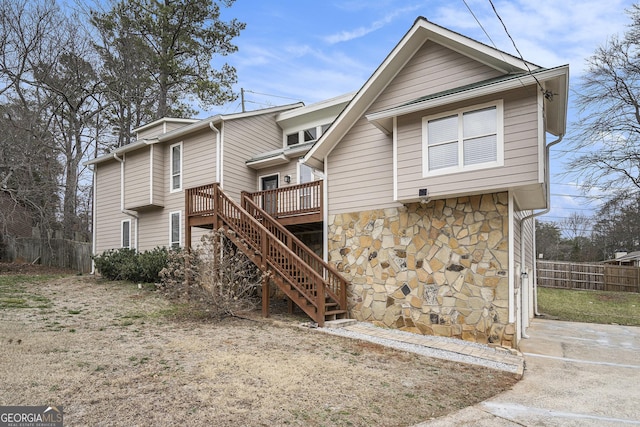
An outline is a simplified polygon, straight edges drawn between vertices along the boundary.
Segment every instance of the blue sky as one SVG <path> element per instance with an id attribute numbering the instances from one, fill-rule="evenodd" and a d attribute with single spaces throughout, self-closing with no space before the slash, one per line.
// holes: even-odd
<path id="1" fill-rule="evenodd" d="M 246 109 L 253 109 L 301 100 L 308 104 L 357 90 L 375 70 L 420 15 L 433 22 L 504 51 L 518 55 L 488 0 L 414 0 L 236 0 L 233 6 L 222 13 L 225 20 L 234 16 L 248 25 L 236 40 L 240 51 L 224 59 L 237 68 L 238 76 L 237 92 L 242 86 L 246 91 Z M 534 0 L 493 0 L 496 9 L 525 59 L 546 68 L 569 63 L 571 91 L 576 91 L 586 66 L 585 60 L 613 34 L 622 34 L 630 22 L 625 12 L 634 2 L 627 0 Z M 580 197 L 571 179 L 560 175 L 565 169 L 562 158 L 563 147 L 561 143 L 556 150 L 552 164 L 552 209 L 546 218 L 557 222 L 574 212 L 590 215 L 595 204 L 587 205 L 587 199 Z M 216 111 L 202 112 L 202 117 L 215 113 L 230 113 L 240 111 L 239 100 Z M 577 117 L 570 95 L 569 128 Z"/>

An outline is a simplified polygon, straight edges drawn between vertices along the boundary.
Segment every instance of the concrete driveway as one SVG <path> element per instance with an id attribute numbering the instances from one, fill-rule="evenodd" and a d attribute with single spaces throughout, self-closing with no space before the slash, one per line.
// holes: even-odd
<path id="1" fill-rule="evenodd" d="M 640 327 L 632 327 L 565 322 L 536 319 L 528 330 L 530 338 L 522 340 L 520 348 L 525 357 L 526 367 L 523 378 L 513 389 L 480 404 L 463 410 L 444 418 L 420 424 L 420 426 L 625 426 L 640 426 Z"/>

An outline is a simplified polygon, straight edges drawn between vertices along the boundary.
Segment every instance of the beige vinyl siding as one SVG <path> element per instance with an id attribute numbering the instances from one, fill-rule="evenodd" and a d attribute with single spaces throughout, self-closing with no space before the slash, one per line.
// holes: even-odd
<path id="1" fill-rule="evenodd" d="M 187 126 L 193 122 L 191 121 L 180 121 L 176 122 L 171 119 L 164 119 L 164 120 L 149 128 L 145 129 L 142 131 L 138 131 L 136 135 L 138 140 L 156 138 L 163 134 L 165 134 L 177 129 Z"/>
<path id="2" fill-rule="evenodd" d="M 327 190 L 329 205 L 329 214 L 378 209 L 399 206 L 393 202 L 392 159 L 392 142 L 390 136 L 385 135 L 363 118 L 358 121 L 330 154 L 328 158 L 328 185 Z"/>
<path id="3" fill-rule="evenodd" d="M 282 148 L 282 131 L 275 121 L 275 114 L 265 114 L 226 121 L 223 125 L 224 144 L 223 165 L 223 186 L 226 193 L 239 202 L 241 191 L 258 191 L 258 175 L 263 175 L 263 171 L 256 171 L 247 167 L 245 162 L 258 154 Z"/>
<path id="4" fill-rule="evenodd" d="M 216 134 L 208 128 L 183 140 L 183 189 L 195 187 L 202 185 L 215 183 L 216 179 Z M 166 184 L 169 189 L 169 180 L 167 179 Z M 168 163 L 166 173 L 169 174 Z M 165 158 L 169 159 L 168 151 Z"/>
<path id="5" fill-rule="evenodd" d="M 328 182 L 329 214 L 398 206 L 393 200 L 393 138 L 384 134 L 363 118 L 356 123 L 329 155 L 328 168 Z M 500 72 L 431 41 L 427 41 L 408 62 L 369 108 L 367 114 L 403 104 L 423 96 L 499 76 Z M 424 183 L 418 185 L 412 181 L 422 177 L 421 128 L 421 119 L 424 113 L 407 118 L 400 118 L 403 123 L 402 138 L 409 141 L 415 140 L 417 145 L 399 151 L 398 171 L 404 182 L 404 196 L 417 194 L 417 189 L 425 187 Z M 504 181 L 498 179 L 495 185 Z"/>
<path id="6" fill-rule="evenodd" d="M 96 228 L 95 242 L 96 254 L 100 254 L 107 250 L 121 247 L 121 221 L 127 219 L 131 218 L 121 212 L 120 185 L 120 163 L 114 160 L 100 163 L 96 165 L 95 174 L 96 185 L 95 204 L 95 210 L 96 214 L 94 219 Z M 131 222 L 132 245 L 135 243 L 135 221 Z"/>
<path id="7" fill-rule="evenodd" d="M 444 91 L 499 76 L 501 73 L 490 67 L 431 41 L 427 41 L 403 68 L 371 106 L 368 112 L 375 112 L 394 106 L 398 106 L 423 96 Z"/>
<path id="8" fill-rule="evenodd" d="M 125 194 L 125 208 L 128 209 L 149 205 L 151 187 L 150 178 L 151 156 L 150 158 L 151 147 L 145 147 L 135 151 L 129 152 L 124 155 Z"/>
<path id="9" fill-rule="evenodd" d="M 521 238 L 524 239 L 525 259 L 524 265 L 527 268 L 533 269 L 535 260 L 534 247 L 534 223 L 534 219 L 530 218 L 524 221 L 522 229 L 520 228 L 521 219 L 531 214 L 531 211 L 525 211 L 517 210 L 517 201 L 514 207 L 514 220 L 513 229 L 517 232 L 514 236 L 514 257 L 520 264 L 521 258 Z"/>
<path id="10" fill-rule="evenodd" d="M 165 165 L 165 151 L 162 145 L 158 144 L 154 144 L 152 149 L 153 157 L 152 155 L 153 193 L 153 198 L 152 203 L 157 206 L 164 206 L 164 197 L 166 190 L 164 183 Z"/>
<path id="11" fill-rule="evenodd" d="M 398 200 L 416 199 L 419 188 L 427 188 L 431 197 L 447 197 L 481 192 L 498 191 L 513 187 L 538 183 L 538 169 L 539 161 L 537 96 L 535 87 L 531 86 L 466 102 L 403 116 L 398 118 Z M 499 99 L 504 99 L 504 166 L 470 171 L 465 171 L 423 178 L 422 151 L 422 117 L 454 110 L 465 107 L 494 101 Z"/>
<path id="12" fill-rule="evenodd" d="M 160 158 L 165 159 L 161 167 L 163 179 L 160 186 L 164 192 L 164 209 L 147 210 L 139 212 L 139 251 L 150 250 L 156 247 L 168 247 L 170 241 L 169 230 L 170 212 L 182 211 L 181 226 L 181 241 L 184 245 L 185 238 L 184 234 L 185 212 L 185 189 L 207 184 L 215 183 L 216 147 L 216 134 L 208 129 L 192 135 L 182 141 L 182 151 L 183 161 L 182 165 L 183 183 L 183 191 L 170 192 L 170 173 L 169 168 L 170 146 L 181 141 L 172 141 L 156 145 L 154 149 L 158 152 Z M 194 231 L 193 238 L 194 243 L 199 240 L 200 234 Z"/>
<path id="13" fill-rule="evenodd" d="M 159 123 L 159 124 L 148 129 L 142 130 L 144 131 L 137 132 L 137 140 L 148 139 L 156 138 L 164 133 L 164 127 L 162 123 Z M 183 126 L 185 125 L 184 123 Z"/>

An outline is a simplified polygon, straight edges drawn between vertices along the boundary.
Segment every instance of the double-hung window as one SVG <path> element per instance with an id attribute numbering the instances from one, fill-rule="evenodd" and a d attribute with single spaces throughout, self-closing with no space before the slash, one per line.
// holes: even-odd
<path id="1" fill-rule="evenodd" d="M 182 189 L 182 143 L 178 143 L 170 146 L 170 192 L 179 191 Z"/>
<path id="2" fill-rule="evenodd" d="M 503 165 L 503 109 L 502 100 L 492 103 L 463 109 L 440 115 L 423 118 L 423 176 L 441 174 Z"/>

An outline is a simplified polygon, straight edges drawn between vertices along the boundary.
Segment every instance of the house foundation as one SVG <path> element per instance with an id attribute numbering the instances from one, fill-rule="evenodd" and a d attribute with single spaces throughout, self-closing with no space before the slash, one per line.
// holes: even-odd
<path id="1" fill-rule="evenodd" d="M 394 208 L 330 215 L 328 221 L 329 259 L 351 283 L 348 295 L 348 307 L 353 318 L 383 326 L 423 334 L 453 337 L 480 343 L 494 343 L 510 347 L 515 345 L 515 326 L 509 323 L 509 235 L 508 192 L 488 194 L 409 204 Z"/>

